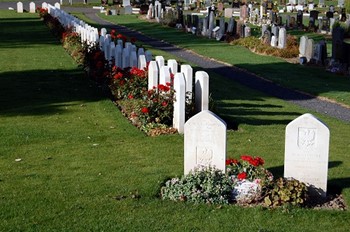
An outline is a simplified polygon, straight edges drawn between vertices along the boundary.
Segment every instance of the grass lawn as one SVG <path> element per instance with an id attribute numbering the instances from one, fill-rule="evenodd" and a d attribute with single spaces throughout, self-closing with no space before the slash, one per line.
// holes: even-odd
<path id="1" fill-rule="evenodd" d="M 101 17 L 109 21 L 132 28 L 152 37 L 164 40 L 183 48 L 192 50 L 199 54 L 222 61 L 250 71 L 275 82 L 288 87 L 310 93 L 316 96 L 322 96 L 350 106 L 350 84 L 348 76 L 342 76 L 326 72 L 324 68 L 318 67 L 304 66 L 288 63 L 281 59 L 276 57 L 257 55 L 251 52 L 247 49 L 239 46 L 232 46 L 226 43 L 193 36 L 192 34 L 188 34 L 171 28 L 165 27 L 157 23 L 149 23 L 140 19 L 136 15 L 128 16 L 108 16 L 100 14 Z"/>
<path id="2" fill-rule="evenodd" d="M 0 94 L 0 231 L 314 231 L 316 226 L 319 231 L 348 231 L 350 212 L 300 209 L 282 210 L 265 210 L 261 208 L 242 208 L 234 206 L 197 205 L 159 200 L 157 196 L 160 185 L 166 178 L 183 174 L 183 135 L 174 135 L 155 137 L 147 137 L 127 121 L 96 85 L 85 78 L 82 72 L 65 52 L 57 39 L 53 38 L 41 21 L 34 14 L 17 14 L 12 11 L 0 11 Z M 264 157 L 268 168 L 277 176 L 282 175 L 283 166 L 284 129 L 286 124 L 306 111 L 295 106 L 246 88 L 220 77 L 211 74 L 210 88 L 217 103 L 218 113 L 237 122 L 239 129 L 235 131 L 228 131 L 228 157 L 236 157 L 245 153 Z M 329 192 L 342 192 L 348 204 L 350 203 L 350 175 L 348 154 L 350 137 L 350 125 L 325 116 L 314 114 L 328 124 L 331 131 L 329 186 Z"/>

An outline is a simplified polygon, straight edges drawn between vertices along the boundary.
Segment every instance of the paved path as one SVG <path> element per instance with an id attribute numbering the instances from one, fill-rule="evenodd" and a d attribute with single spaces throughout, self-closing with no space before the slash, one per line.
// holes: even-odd
<path id="1" fill-rule="evenodd" d="M 116 29 L 121 33 L 127 36 L 134 37 L 138 40 L 155 48 L 165 51 L 196 65 L 203 68 L 229 78 L 253 89 L 255 89 L 267 94 L 284 100 L 300 106 L 306 109 L 310 109 L 319 113 L 333 117 L 346 122 L 350 122 L 350 109 L 339 104 L 324 100 L 280 86 L 276 84 L 258 77 L 255 75 L 241 70 L 235 67 L 224 64 L 195 54 L 172 45 L 146 36 L 136 31 L 134 31 L 122 26 L 113 24 L 104 20 L 97 16 L 97 11 L 90 8 L 73 8 L 64 6 L 61 8 L 68 12 L 75 12 L 80 11 L 85 13 L 87 17 L 105 27 L 112 27 Z M 3 9 L 1 3 L 0 8 Z"/>

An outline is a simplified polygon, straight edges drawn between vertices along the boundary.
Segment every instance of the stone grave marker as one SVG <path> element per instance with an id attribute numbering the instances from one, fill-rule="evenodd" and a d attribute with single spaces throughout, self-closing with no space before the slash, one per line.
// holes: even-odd
<path id="1" fill-rule="evenodd" d="M 320 7 L 324 7 L 325 5 L 325 0 L 319 0 L 318 6 Z"/>
<path id="2" fill-rule="evenodd" d="M 191 103 L 192 101 L 193 83 L 193 70 L 191 66 L 187 64 L 183 64 L 185 65 L 181 65 L 180 70 L 180 72 L 184 74 L 186 86 L 186 94 L 188 102 Z"/>
<path id="3" fill-rule="evenodd" d="M 143 53 L 142 55 L 138 55 L 138 68 L 142 70 L 147 67 L 147 64 L 146 57 Z"/>
<path id="4" fill-rule="evenodd" d="M 117 44 L 115 50 L 115 66 L 120 67 L 121 69 L 122 65 L 122 53 L 123 49 L 121 45 L 119 44 Z"/>
<path id="5" fill-rule="evenodd" d="M 158 66 L 156 61 L 150 61 L 148 69 L 148 89 L 153 89 L 153 87 L 157 87 L 158 85 L 158 81 L 159 71 Z"/>
<path id="6" fill-rule="evenodd" d="M 36 13 L 36 9 L 35 4 L 34 2 L 30 2 L 29 5 L 29 13 Z"/>
<path id="7" fill-rule="evenodd" d="M 146 62 L 150 62 L 153 58 L 152 53 L 150 50 L 147 50 L 146 52 L 145 50 Z"/>
<path id="8" fill-rule="evenodd" d="M 262 38 L 263 43 L 269 45 L 271 44 L 271 33 L 267 28 L 267 31 L 266 29 Z"/>
<path id="9" fill-rule="evenodd" d="M 335 27 L 332 32 L 332 58 L 336 60 L 342 61 L 344 57 L 344 43 L 343 43 L 345 31 L 344 30 L 342 27 Z"/>
<path id="10" fill-rule="evenodd" d="M 287 33 L 285 28 L 280 28 L 279 32 L 278 43 L 278 48 L 283 49 L 286 47 L 287 39 Z"/>
<path id="11" fill-rule="evenodd" d="M 299 52 L 299 56 L 302 57 L 306 57 L 306 50 L 307 46 L 308 38 L 307 36 L 302 36 L 300 39 Z"/>
<path id="12" fill-rule="evenodd" d="M 45 2 L 42 3 L 42 8 L 45 9 L 49 8 L 48 7 L 48 4 Z"/>
<path id="13" fill-rule="evenodd" d="M 232 18 L 233 14 L 233 8 L 225 8 L 224 13 L 224 17 L 227 18 Z"/>
<path id="14" fill-rule="evenodd" d="M 209 109 L 209 76 L 206 72 L 202 71 L 197 71 L 195 74 L 195 108 L 196 112 L 198 112 Z"/>
<path id="15" fill-rule="evenodd" d="M 174 59 L 169 59 L 167 63 L 168 68 L 169 67 L 172 74 L 176 74 L 178 71 L 178 64 L 176 60 Z"/>
<path id="16" fill-rule="evenodd" d="M 23 13 L 23 3 L 22 2 L 18 2 L 17 5 L 17 13 Z"/>
<path id="17" fill-rule="evenodd" d="M 159 69 L 163 66 L 165 65 L 165 61 L 163 56 L 156 56 L 155 59 L 157 63 Z"/>
<path id="18" fill-rule="evenodd" d="M 343 7 L 344 5 L 344 0 L 338 0 L 338 7 Z"/>
<path id="19" fill-rule="evenodd" d="M 159 74 L 160 72 L 159 80 L 159 84 L 166 85 L 166 83 L 170 83 L 171 81 L 171 77 L 170 68 L 167 66 L 163 66 L 159 68 Z"/>
<path id="20" fill-rule="evenodd" d="M 277 37 L 274 35 L 271 37 L 271 46 L 273 47 L 277 47 L 278 41 Z"/>
<path id="21" fill-rule="evenodd" d="M 178 131 L 178 133 L 182 134 L 184 133 L 185 115 L 186 92 L 186 87 L 185 78 L 183 73 L 176 73 L 174 77 L 174 83 L 175 97 L 173 113 L 173 128 L 176 128 Z"/>
<path id="22" fill-rule="evenodd" d="M 235 25 L 235 22 L 234 17 L 231 17 L 229 21 L 227 29 L 227 33 L 230 35 L 232 35 L 232 34 L 235 30 L 234 31 L 235 27 L 234 29 Z"/>
<path id="23" fill-rule="evenodd" d="M 226 148 L 226 123 L 220 118 L 209 110 L 204 110 L 190 118 L 185 124 L 184 129 L 184 173 L 185 175 L 196 168 L 212 166 L 225 172 Z"/>
<path id="24" fill-rule="evenodd" d="M 314 40 L 312 39 L 308 39 L 307 44 L 305 56 L 307 60 L 307 62 L 310 62 L 314 55 Z"/>
<path id="25" fill-rule="evenodd" d="M 298 27 L 302 27 L 303 25 L 303 11 L 299 10 L 297 14 L 297 25 Z"/>
<path id="26" fill-rule="evenodd" d="M 305 114 L 297 118 L 287 125 L 286 129 L 285 146 L 284 177 L 290 178 L 291 177 L 306 183 L 308 185 L 311 195 L 314 196 L 326 197 L 327 187 L 328 160 L 329 154 L 329 145 L 330 133 L 328 127 L 311 114 Z"/>
<path id="27" fill-rule="evenodd" d="M 122 54 L 122 68 L 125 68 L 130 67 L 130 52 L 128 48 L 124 48 Z"/>

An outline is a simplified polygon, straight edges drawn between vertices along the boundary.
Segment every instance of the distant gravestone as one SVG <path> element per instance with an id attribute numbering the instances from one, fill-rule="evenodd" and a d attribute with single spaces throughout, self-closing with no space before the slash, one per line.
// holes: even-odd
<path id="1" fill-rule="evenodd" d="M 301 57 L 305 57 L 306 55 L 306 50 L 307 46 L 308 38 L 307 36 L 302 36 L 300 39 L 299 52 L 299 56 Z"/>
<path id="2" fill-rule="evenodd" d="M 230 35 L 232 35 L 232 34 L 235 30 L 234 31 L 235 23 L 234 17 L 231 17 L 229 21 L 227 29 L 227 33 Z"/>
<path id="3" fill-rule="evenodd" d="M 231 18 L 233 15 L 233 8 L 225 8 L 224 13 L 224 17 L 227 18 Z"/>
<path id="4" fill-rule="evenodd" d="M 318 6 L 320 7 L 324 7 L 325 5 L 325 0 L 319 0 L 319 2 Z"/>
<path id="5" fill-rule="evenodd" d="M 276 36 L 274 34 L 271 38 L 271 46 L 273 47 L 277 47 L 278 41 Z"/>
<path id="6" fill-rule="evenodd" d="M 18 2 L 17 5 L 17 13 L 23 13 L 23 3 L 22 2 Z"/>
<path id="7" fill-rule="evenodd" d="M 56 2 L 54 5 L 55 8 L 60 9 L 61 4 Z"/>
<path id="8" fill-rule="evenodd" d="M 344 5 L 344 0 L 338 0 L 338 7 L 343 7 Z"/>
<path id="9" fill-rule="evenodd" d="M 35 3 L 34 2 L 30 2 L 29 5 L 29 13 L 35 13 L 36 11 Z"/>
<path id="10" fill-rule="evenodd" d="M 307 44 L 305 56 L 308 62 L 311 62 L 309 61 L 313 58 L 314 54 L 314 40 L 312 39 L 308 39 Z"/>
<path id="11" fill-rule="evenodd" d="M 271 32 L 269 30 L 265 30 L 264 34 L 262 38 L 263 43 L 269 45 L 271 42 Z"/>
<path id="12" fill-rule="evenodd" d="M 152 60 L 153 56 L 151 51 L 150 50 L 146 50 L 148 51 L 145 51 L 146 61 L 149 62 Z"/>
<path id="13" fill-rule="evenodd" d="M 344 30 L 342 27 L 338 26 L 339 27 L 335 27 L 332 32 L 332 57 L 333 59 L 342 61 L 344 57 L 344 43 L 343 43 L 345 31 Z"/>
<path id="14" fill-rule="evenodd" d="M 122 66 L 122 53 L 123 49 L 121 45 L 117 44 L 115 48 L 115 66 L 119 67 L 120 69 Z"/>
<path id="15" fill-rule="evenodd" d="M 287 125 L 286 129 L 285 148 L 284 177 L 290 178 L 291 177 L 306 183 L 308 186 L 310 191 L 310 195 L 317 196 L 326 197 L 329 149 L 329 143 L 330 135 L 328 127 L 311 114 L 305 114 L 297 118 Z"/>
<path id="16" fill-rule="evenodd" d="M 226 123 L 220 118 L 209 110 L 204 110 L 192 117 L 185 123 L 184 130 L 184 174 L 186 174 L 198 167 L 204 167 L 213 166 L 225 172 L 226 146 Z"/>
<path id="17" fill-rule="evenodd" d="M 48 4 L 45 2 L 42 3 L 42 8 L 45 9 L 49 8 L 48 7 Z"/>
<path id="18" fill-rule="evenodd" d="M 278 43 L 278 48 L 282 49 L 286 48 L 287 38 L 287 33 L 285 28 L 280 28 L 279 32 Z"/>
<path id="19" fill-rule="evenodd" d="M 195 74 L 195 106 L 196 112 L 198 112 L 209 109 L 209 76 L 206 72 L 202 71 L 197 71 Z"/>
<path id="20" fill-rule="evenodd" d="M 144 54 L 140 55 L 138 55 L 138 68 L 142 70 L 145 68 L 146 68 L 147 64 L 146 58 Z"/>

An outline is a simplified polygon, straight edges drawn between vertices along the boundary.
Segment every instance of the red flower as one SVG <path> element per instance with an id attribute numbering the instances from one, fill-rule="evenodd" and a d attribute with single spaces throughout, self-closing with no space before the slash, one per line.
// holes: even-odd
<path id="1" fill-rule="evenodd" d="M 162 104 L 163 107 L 165 107 L 169 104 L 165 101 L 163 101 Z"/>
<path id="2" fill-rule="evenodd" d="M 123 37 L 123 35 L 122 34 L 118 34 L 117 37 L 118 39 L 122 39 Z"/>
<path id="3" fill-rule="evenodd" d="M 251 156 L 247 155 L 242 155 L 241 158 L 242 160 L 247 161 L 249 162 L 253 160 L 253 158 Z"/>
<path id="4" fill-rule="evenodd" d="M 226 161 L 226 165 L 238 164 L 240 162 L 238 160 L 234 159 L 227 159 Z"/>
<path id="5" fill-rule="evenodd" d="M 241 172 L 243 173 L 239 173 L 237 176 L 237 177 L 239 180 L 243 180 L 246 179 L 247 175 L 246 172 Z"/>
<path id="6" fill-rule="evenodd" d="M 255 160 L 257 160 L 259 166 L 260 165 L 264 165 L 264 160 L 260 157 L 256 157 Z"/>
<path id="7" fill-rule="evenodd" d="M 143 107 L 141 110 L 141 112 L 145 114 L 149 113 L 149 109 L 147 107 Z"/>
<path id="8" fill-rule="evenodd" d="M 133 99 L 135 97 L 131 94 L 129 94 L 128 97 L 129 99 Z"/>
<path id="9" fill-rule="evenodd" d="M 123 77 L 123 74 L 120 72 L 116 73 L 113 77 L 115 79 L 119 79 Z"/>

